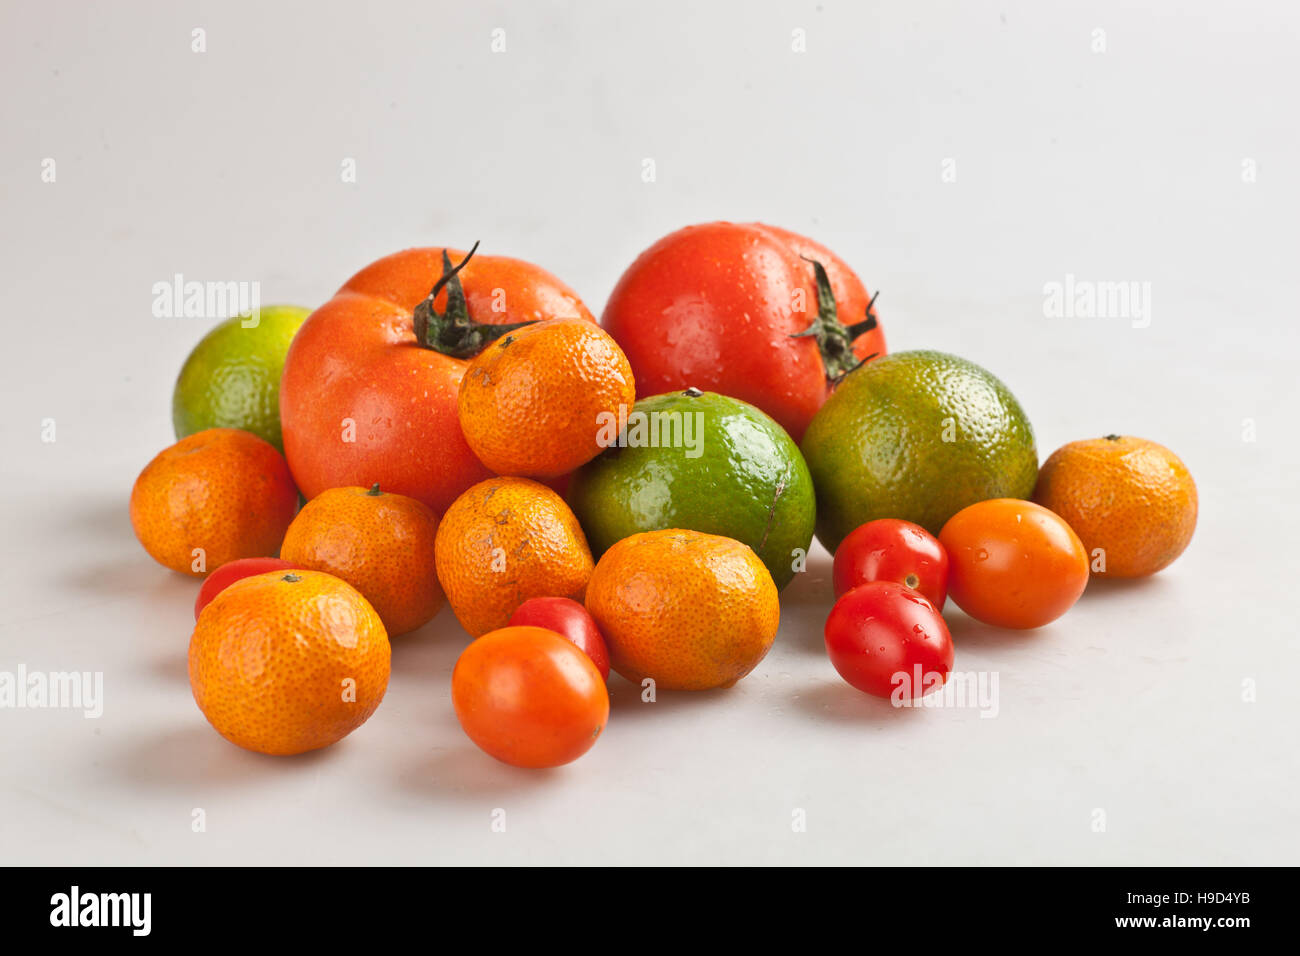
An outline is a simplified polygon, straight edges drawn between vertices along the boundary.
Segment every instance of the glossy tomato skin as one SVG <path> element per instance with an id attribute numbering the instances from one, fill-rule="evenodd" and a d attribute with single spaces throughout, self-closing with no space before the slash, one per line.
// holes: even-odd
<path id="1" fill-rule="evenodd" d="M 552 630 L 528 626 L 507 626 L 479 637 L 468 646 L 457 661 L 452 678 L 452 701 L 459 723 L 474 743 L 493 757 L 511 765 L 528 768 L 555 767 L 573 761 L 592 747 L 608 720 L 609 702 L 606 686 L 592 660 L 574 644 Z"/>
<path id="2" fill-rule="evenodd" d="M 797 442 L 830 391 L 820 350 L 812 337 L 792 338 L 808 328 L 817 314 L 817 290 L 813 268 L 800 254 L 819 260 L 826 267 L 842 325 L 865 320 L 869 297 L 859 278 L 832 251 L 804 237 L 766 225 L 716 222 L 686 227 L 663 238 L 640 255 L 619 280 L 602 314 L 602 324 L 629 357 L 640 397 L 694 387 L 735 397 L 753 404 L 778 421 Z M 857 337 L 852 348 L 858 357 L 886 353 L 883 331 L 878 327 Z"/>
<path id="3" fill-rule="evenodd" d="M 889 580 L 864 583 L 848 591 L 835 603 L 825 625 L 825 644 L 833 666 L 848 683 L 864 692 L 887 699 L 908 700 L 919 698 L 946 682 L 953 666 L 954 652 L 949 630 L 936 608 L 918 592 Z"/>
<path id="4" fill-rule="evenodd" d="M 263 557 L 256 557 L 232 560 L 215 569 L 203 582 L 196 599 L 194 610 L 196 621 L 204 608 L 226 587 L 245 577 L 281 570 L 304 570 L 302 565 L 277 558 Z"/>
<path id="5" fill-rule="evenodd" d="M 993 499 L 972 505 L 955 514 L 941 530 L 940 538 L 950 558 L 949 593 L 956 604 L 970 616 L 987 624 L 1014 629 L 1038 628 L 1060 617 L 1077 601 L 1087 585 L 1089 574 L 1087 553 L 1077 535 L 1062 518 L 1038 504 L 1017 499 Z"/>
<path id="6" fill-rule="evenodd" d="M 940 541 L 917 524 L 899 519 L 878 519 L 861 525 L 846 537 L 835 552 L 833 566 L 834 591 L 837 598 L 857 585 L 873 581 L 893 581 L 917 590 L 941 612 L 947 597 L 949 566 L 947 553 Z"/>
<path id="7" fill-rule="evenodd" d="M 545 628 L 560 634 L 588 655 L 596 666 L 603 680 L 608 680 L 610 666 L 607 646 L 593 618 L 583 605 L 571 599 L 563 597 L 534 597 L 519 606 L 509 620 L 509 626 L 531 626 Z"/>
<path id="8" fill-rule="evenodd" d="M 299 489 L 309 499 L 332 487 L 381 485 L 382 490 L 417 498 L 441 515 L 458 495 L 491 474 L 471 451 L 460 428 L 456 402 L 467 363 L 416 344 L 412 313 L 442 274 L 442 247 L 410 249 L 381 259 L 361 270 L 303 323 L 290 346 L 281 383 L 280 414 L 286 457 Z M 573 291 L 542 268 L 514 258 L 478 254 L 459 272 L 471 320 L 499 324 L 565 316 L 595 321 Z M 448 257 L 457 264 L 465 253 L 448 248 Z M 438 309 L 445 308 L 445 289 L 434 303 Z"/>

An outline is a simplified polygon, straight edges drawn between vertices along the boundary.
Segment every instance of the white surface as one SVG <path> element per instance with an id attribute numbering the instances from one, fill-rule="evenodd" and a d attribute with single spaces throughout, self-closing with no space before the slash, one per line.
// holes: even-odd
<path id="1" fill-rule="evenodd" d="M 0 669 L 103 671 L 106 708 L 98 721 L 67 711 L 0 710 L 0 860 L 13 863 L 853 862 L 858 863 L 1296 863 L 1295 669 L 1297 245 L 1296 9 L 1279 4 L 1161 5 L 1161 12 L 1042 4 L 824 3 L 351 4 L 330 15 L 319 5 L 6 3 L 0 17 L 0 208 L 4 265 Z M 538 261 L 571 283 L 596 311 L 633 255 L 674 227 L 715 218 L 762 219 L 810 234 L 836 249 L 876 288 L 891 348 L 936 347 L 980 361 L 1008 382 L 1035 422 L 1042 456 L 1069 440 L 1117 431 L 1153 437 L 1180 453 L 1199 482 L 1202 518 L 1190 551 L 1167 572 L 1142 584 L 1093 586 L 1067 618 L 1027 636 L 993 631 L 950 611 L 959 670 L 998 672 L 1001 710 L 895 710 L 842 684 L 819 646 L 830 586 L 824 551 L 784 596 L 778 647 L 734 690 L 643 703 L 617 678 L 608 732 L 588 756 L 560 771 L 532 774 L 494 763 L 462 736 L 449 705 L 449 671 L 465 638 L 449 613 L 394 646 L 394 679 L 377 716 L 338 747 L 297 759 L 242 753 L 212 732 L 192 702 L 184 667 L 196 583 L 156 567 L 133 540 L 125 504 L 137 470 L 171 440 L 170 387 L 180 363 L 209 321 L 151 318 L 151 284 L 172 277 L 260 280 L 264 302 L 320 303 L 361 264 L 410 244 L 469 244 Z M 1043 285 L 1065 278 L 1150 281 L 1153 321 L 1044 318 Z M 190 52 L 193 28 L 207 29 L 207 53 Z M 339 181 L 344 158 L 356 158 L 357 183 Z M 57 182 L 40 182 L 43 158 L 57 160 Z M 507 832 L 491 832 L 493 808 L 507 810 Z M 40 442 L 45 417 L 57 420 L 57 442 Z M 206 810 L 207 832 L 191 832 L 192 809 Z M 506 53 L 490 52 L 493 28 L 505 29 Z M 794 29 L 806 30 L 807 53 L 790 51 Z M 794 809 L 807 811 L 807 832 L 791 832 Z M 1093 29 L 1105 29 L 1107 52 L 1092 53 Z M 641 181 L 644 158 L 656 160 L 657 182 Z M 958 181 L 943 183 L 940 164 L 952 157 Z M 1258 182 L 1242 182 L 1246 158 L 1257 162 Z"/>

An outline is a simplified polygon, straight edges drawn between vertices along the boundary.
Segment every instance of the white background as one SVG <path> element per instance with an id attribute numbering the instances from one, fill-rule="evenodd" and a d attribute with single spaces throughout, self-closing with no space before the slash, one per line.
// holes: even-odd
<path id="1" fill-rule="evenodd" d="M 1298 846 L 1294 614 L 1297 452 L 1297 8 L 1286 4 L 811 3 L 422 3 L 58 4 L 6 1 L 0 14 L 2 331 L 0 669 L 103 671 L 104 714 L 0 709 L 0 860 L 12 863 L 1296 863 Z M 949 610 L 959 670 L 998 672 L 1001 710 L 895 710 L 842 684 L 825 658 L 819 632 L 829 605 L 829 559 L 822 550 L 783 596 L 781 635 L 768 660 L 732 690 L 642 702 L 616 677 L 608 732 L 585 758 L 556 772 L 517 771 L 485 757 L 460 733 L 449 703 L 449 671 L 466 638 L 449 612 L 394 645 L 394 678 L 377 716 L 338 746 L 293 760 L 248 754 L 219 738 L 193 706 L 184 664 L 197 583 L 157 567 L 132 538 L 126 503 L 136 472 L 172 439 L 169 392 L 180 363 L 211 321 L 152 318 L 152 284 L 171 278 L 260 281 L 263 301 L 318 304 L 362 264 L 409 245 L 468 245 L 534 260 L 562 276 L 598 312 L 619 273 L 641 249 L 677 226 L 717 218 L 767 221 L 809 234 L 836 249 L 875 290 L 891 348 L 938 347 L 984 364 L 1009 384 L 1035 423 L 1042 457 L 1066 441 L 1118 431 L 1161 440 L 1184 458 L 1200 485 L 1201 521 L 1189 552 L 1168 571 L 1142 583 L 1093 585 L 1070 615 L 1036 633 L 997 632 Z M 1151 321 L 1045 318 L 1043 286 L 1066 277 L 1151 283 Z M 193 28 L 206 29 L 207 52 L 191 52 Z M 56 419 L 57 442 L 41 443 L 44 418 Z M 494 808 L 507 811 L 506 833 L 489 829 Z M 340 181 L 344 159 L 356 159 L 357 182 Z M 56 160 L 57 182 L 41 182 L 43 159 Z M 193 809 L 206 811 L 207 832 L 191 832 Z M 506 53 L 490 52 L 495 28 L 505 30 Z"/>

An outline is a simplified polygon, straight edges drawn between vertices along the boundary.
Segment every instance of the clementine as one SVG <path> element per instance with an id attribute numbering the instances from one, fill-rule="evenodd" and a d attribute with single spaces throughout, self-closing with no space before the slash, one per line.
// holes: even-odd
<path id="1" fill-rule="evenodd" d="M 555 479 L 592 459 L 604 449 L 599 437 L 618 423 L 635 402 L 635 384 L 626 356 L 610 336 L 590 322 L 559 318 L 527 326 L 500 338 L 471 361 L 459 387 L 458 416 L 467 442 L 481 461 L 498 474 Z"/>
<path id="2" fill-rule="evenodd" d="M 435 553 L 437 575 L 452 608 L 465 630 L 475 637 L 506 626 L 513 612 L 527 599 L 540 596 L 571 597 L 581 600 L 593 567 L 592 556 L 580 525 L 564 501 L 549 487 L 522 477 L 497 477 L 476 484 L 457 499 L 442 518 L 437 533 Z"/>
<path id="3" fill-rule="evenodd" d="M 1081 539 L 1092 560 L 1093 574 L 1126 579 L 1154 574 L 1169 565 L 1185 550 L 1195 530 L 1198 508 L 1197 488 L 1187 468 L 1173 452 L 1156 442 L 1127 436 L 1109 435 L 1103 438 L 1072 442 L 1055 451 L 1041 467 L 1033 499 L 1061 516 Z"/>
<path id="4" fill-rule="evenodd" d="M 432 510 L 415 498 L 382 492 L 377 483 L 368 490 L 357 486 L 327 490 L 306 504 L 287 530 L 280 556 L 310 569 L 334 574 L 359 590 L 377 611 L 390 637 L 415 630 L 435 617 L 445 598 L 437 579 L 434 558 L 438 519 Z"/>
<path id="5" fill-rule="evenodd" d="M 273 755 L 291 755 L 323 747 L 342 739 L 370 717 L 384 696 L 390 673 L 390 644 L 379 617 L 362 595 L 343 580 L 319 571 L 271 572 L 242 579 L 222 591 L 200 614 L 189 646 L 189 674 L 193 695 L 204 716 L 223 737 L 246 749 Z"/>
<path id="6" fill-rule="evenodd" d="M 130 516 L 136 535 L 149 554 L 163 566 L 199 578 L 230 561 L 242 558 L 275 556 L 296 509 L 298 495 L 285 460 L 271 444 L 248 431 L 216 427 L 192 434 L 159 453 L 138 476 L 130 497 Z"/>
<path id="7" fill-rule="evenodd" d="M 779 622 L 778 592 L 769 572 L 751 548 L 728 537 L 675 529 L 634 534 L 613 545 L 598 562 L 587 588 L 586 605 L 606 639 L 613 669 L 633 683 L 651 677 L 661 689 L 698 690 L 732 686 L 763 659 L 773 643 Z"/>

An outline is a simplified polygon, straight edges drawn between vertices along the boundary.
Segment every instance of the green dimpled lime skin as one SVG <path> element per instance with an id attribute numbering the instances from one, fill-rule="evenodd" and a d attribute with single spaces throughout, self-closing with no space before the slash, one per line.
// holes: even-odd
<path id="1" fill-rule="evenodd" d="M 242 428 L 260 436 L 282 451 L 279 415 L 279 389 L 285 358 L 293 337 L 311 310 L 295 306 L 269 306 L 261 308 L 256 325 L 245 326 L 241 316 L 225 320 L 203 337 L 184 363 L 173 392 L 173 425 L 178 439 L 209 428 L 220 427 Z"/>
<path id="2" fill-rule="evenodd" d="M 910 520 L 937 535 L 950 516 L 970 504 L 997 497 L 1030 498 L 1036 484 L 1038 461 L 1032 428 L 1021 406 L 1002 382 L 982 367 L 953 355 L 934 351 L 909 351 L 882 357 L 849 373 L 812 420 L 801 445 L 817 490 L 817 537 L 832 553 L 851 530 L 879 517 Z"/>
<path id="3" fill-rule="evenodd" d="M 569 491 L 569 501 L 586 534 L 594 555 L 598 556 L 619 540 L 637 533 L 676 528 L 726 536 L 750 546 L 768 569 L 779 589 L 790 582 L 811 541 L 815 520 L 815 503 L 811 477 L 797 445 L 777 423 L 755 407 L 738 399 L 692 390 L 643 398 L 633 407 L 621 440 L 627 444 L 609 448 L 575 473 Z M 653 435 L 662 436 L 680 423 L 681 440 L 654 448 L 644 443 Z"/>

